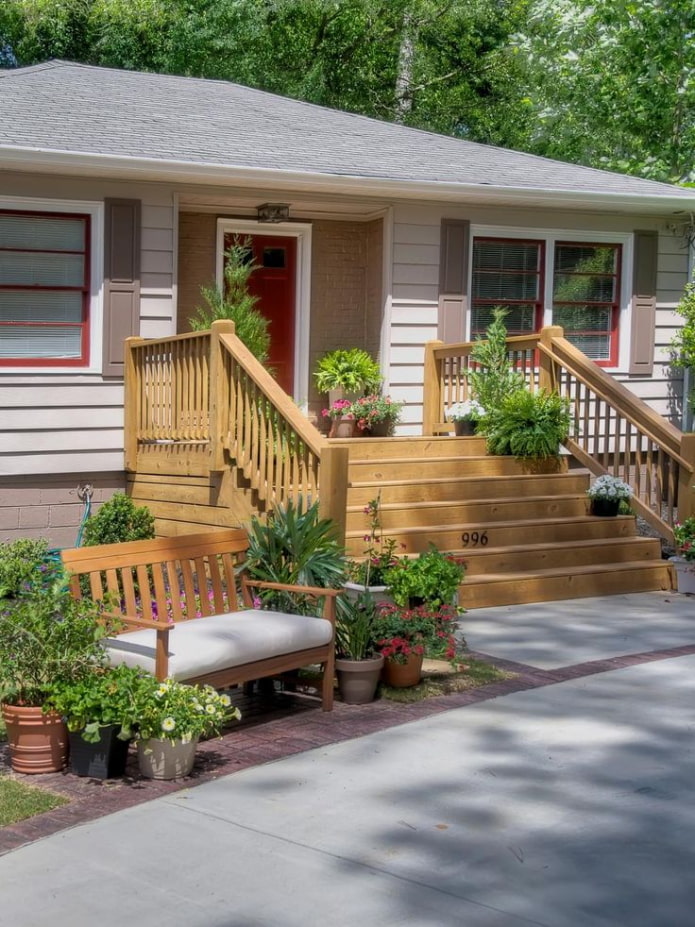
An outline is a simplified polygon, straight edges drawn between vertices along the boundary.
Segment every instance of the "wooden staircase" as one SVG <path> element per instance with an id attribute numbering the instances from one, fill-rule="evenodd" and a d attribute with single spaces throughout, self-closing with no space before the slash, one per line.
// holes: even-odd
<path id="1" fill-rule="evenodd" d="M 465 609 L 671 588 L 668 564 L 662 560 L 660 540 L 637 536 L 635 517 L 600 518 L 588 515 L 589 471 L 569 468 L 566 457 L 557 465 L 527 467 L 512 457 L 486 457 L 484 439 L 429 436 L 380 439 L 336 439 L 330 443 L 349 446 L 346 546 L 349 554 L 358 558 L 364 551 L 367 526 L 366 504 L 379 495 L 383 536 L 396 538 L 403 554 L 425 551 L 431 543 L 466 560 L 468 569 L 460 593 L 460 603 Z"/>

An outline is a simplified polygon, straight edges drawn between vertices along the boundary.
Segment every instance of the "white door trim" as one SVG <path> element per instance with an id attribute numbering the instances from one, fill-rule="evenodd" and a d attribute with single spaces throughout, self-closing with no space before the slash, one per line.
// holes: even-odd
<path id="1" fill-rule="evenodd" d="M 216 279 L 218 287 L 222 288 L 223 276 L 223 255 L 225 234 L 271 235 L 281 237 L 291 237 L 297 239 L 297 251 L 295 297 L 294 385 L 293 396 L 298 405 L 305 411 L 308 405 L 309 383 L 309 349 L 312 225 L 307 223 L 284 222 L 280 223 L 262 223 L 255 220 L 248 220 L 229 218 L 218 218 L 217 223 L 216 254 Z"/>

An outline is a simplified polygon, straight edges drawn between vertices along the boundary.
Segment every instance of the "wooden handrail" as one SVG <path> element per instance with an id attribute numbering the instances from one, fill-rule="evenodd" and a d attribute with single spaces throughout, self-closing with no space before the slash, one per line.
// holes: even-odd
<path id="1" fill-rule="evenodd" d="M 254 490 L 262 511 L 276 503 L 297 497 L 318 498 L 321 515 L 335 521 L 341 542 L 345 537 L 348 448 L 330 445 L 235 334 L 232 321 L 215 321 L 210 332 L 190 333 L 153 340 L 130 338 L 126 340 L 125 428 L 126 469 L 137 470 L 139 452 L 157 453 L 163 460 L 178 458 L 188 466 L 194 451 L 196 466 L 219 472 L 231 466 L 239 470 Z"/>
<path id="2" fill-rule="evenodd" d="M 674 542 L 673 528 L 676 518 L 682 520 L 695 513 L 695 435 L 682 433 L 631 392 L 626 386 L 609 375 L 566 339 L 562 327 L 550 326 L 531 336 L 515 336 L 507 339 L 510 361 L 524 372 L 530 389 L 555 389 L 571 399 L 575 428 L 565 447 L 595 476 L 610 472 L 631 484 L 634 494 L 632 503 L 635 510 L 670 543 Z M 431 342 L 425 346 L 423 422 L 423 434 L 433 434 L 450 429 L 443 420 L 445 408 L 451 403 L 468 398 L 469 359 L 475 342 L 444 345 L 440 342 Z"/>

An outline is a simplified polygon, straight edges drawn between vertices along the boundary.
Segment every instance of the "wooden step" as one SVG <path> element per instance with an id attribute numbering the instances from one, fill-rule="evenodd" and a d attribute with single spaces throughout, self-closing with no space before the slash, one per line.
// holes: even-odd
<path id="1" fill-rule="evenodd" d="M 445 456 L 484 456 L 486 447 L 485 438 L 471 437 L 462 438 L 442 436 L 404 436 L 380 439 L 372 438 L 327 439 L 331 445 L 346 446 L 350 448 L 350 458 L 354 460 L 413 458 L 439 458 Z"/>
<path id="2" fill-rule="evenodd" d="M 520 546 L 496 548 L 484 547 L 469 548 L 454 553 L 466 561 L 466 580 L 490 574 L 519 573 L 529 569 L 533 571 L 563 567 L 567 569 L 585 565 L 649 560 L 653 562 L 661 560 L 661 543 L 657 539 L 634 536 L 621 538 L 574 540 L 565 544 L 549 543 L 537 543 Z"/>
<path id="3" fill-rule="evenodd" d="M 394 537 L 398 542 L 402 553 L 417 553 L 427 550 L 431 542 L 444 551 L 459 551 L 467 546 L 472 549 L 472 537 L 476 532 L 479 538 L 487 532 L 487 546 L 495 548 L 510 546 L 525 545 L 532 539 L 536 542 L 569 544 L 575 541 L 603 538 L 621 538 L 635 536 L 635 517 L 623 516 L 608 518 L 585 516 L 557 518 L 535 518 L 487 523 L 434 524 L 423 526 L 412 526 L 386 532 L 385 536 Z M 346 534 L 346 548 L 349 556 L 360 556 L 365 548 L 365 524 L 359 530 L 352 530 Z M 468 536 L 468 546 L 461 540 L 464 534 Z"/>
<path id="4" fill-rule="evenodd" d="M 546 467 L 531 467 L 511 456 L 467 456 L 455 455 L 438 458 L 419 457 L 415 458 L 400 458 L 350 459 L 348 473 L 350 482 L 378 482 L 384 480 L 406 480 L 422 478 L 428 475 L 440 478 L 455 478 L 489 476 L 559 473 L 567 471 L 567 462 L 562 459 L 555 465 Z"/>
<path id="5" fill-rule="evenodd" d="M 463 583 L 459 595 L 459 605 L 468 609 L 597 596 L 611 595 L 671 589 L 667 561 L 644 560 L 627 563 L 606 563 L 602 565 L 588 565 L 572 567 L 571 572 L 565 567 L 510 573 L 488 574 Z"/>
<path id="6" fill-rule="evenodd" d="M 425 501 L 464 501 L 486 499 L 515 498 L 559 494 L 568 495 L 585 493 L 589 485 L 589 477 L 587 471 L 573 471 L 573 473 L 490 476 L 483 479 L 479 477 L 445 477 L 435 476 L 405 481 L 398 479 L 350 483 L 348 490 L 348 502 L 350 506 L 363 506 L 380 494 L 382 504 Z"/>
<path id="7" fill-rule="evenodd" d="M 548 519 L 586 515 L 589 510 L 585 494 L 556 495 L 486 500 L 455 501 L 385 504 L 381 504 L 380 515 L 382 528 L 387 534 L 415 527 L 424 527 L 434 524 L 438 526 L 475 522 L 490 528 L 496 523 L 519 519 Z M 365 527 L 364 506 L 349 506 L 346 525 L 348 531 L 355 531 Z"/>

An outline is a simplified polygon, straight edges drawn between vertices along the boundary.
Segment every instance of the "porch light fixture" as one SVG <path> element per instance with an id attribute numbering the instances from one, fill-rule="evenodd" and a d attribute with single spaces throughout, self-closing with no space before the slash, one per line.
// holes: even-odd
<path id="1" fill-rule="evenodd" d="M 277 223 L 289 220 L 289 210 L 290 208 L 288 204 L 272 203 L 265 203 L 257 207 L 257 218 L 259 222 L 272 223 Z"/>

